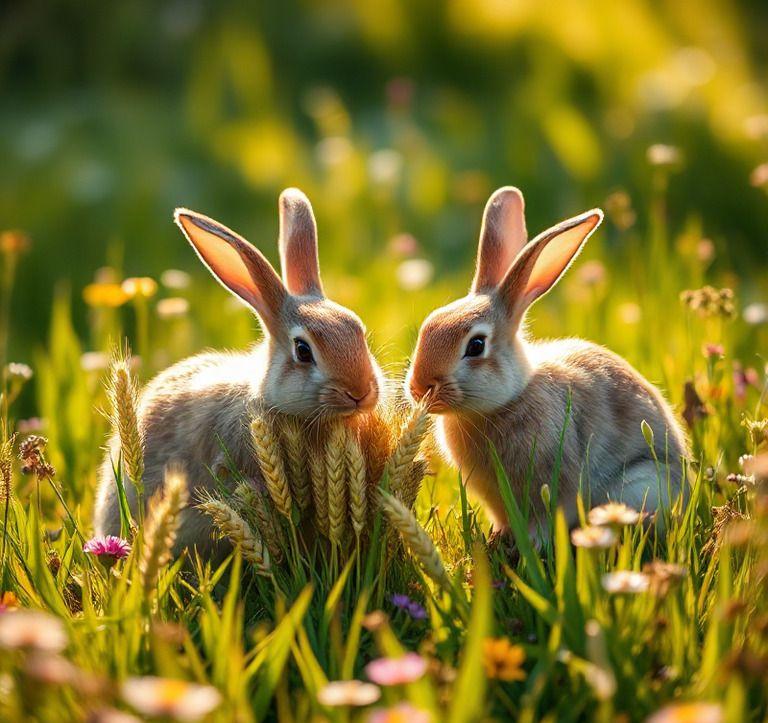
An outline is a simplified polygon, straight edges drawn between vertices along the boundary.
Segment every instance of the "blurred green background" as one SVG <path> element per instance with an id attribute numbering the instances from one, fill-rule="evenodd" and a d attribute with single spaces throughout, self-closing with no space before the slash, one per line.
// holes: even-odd
<path id="1" fill-rule="evenodd" d="M 159 276 L 171 267 L 194 275 L 191 316 L 182 344 L 166 344 L 152 367 L 207 345 L 242 345 L 254 327 L 208 279 L 170 220 L 174 206 L 184 205 L 209 214 L 236 229 L 276 260 L 277 197 L 283 186 L 296 185 L 308 192 L 319 219 L 322 264 L 328 291 L 363 315 L 386 362 L 404 358 L 423 313 L 465 291 L 470 276 L 482 206 L 492 189 L 511 183 L 525 190 L 530 232 L 593 206 L 607 204 L 609 218 L 584 258 L 601 259 L 579 277 L 588 288 L 614 284 L 610 299 L 644 307 L 642 291 L 657 293 L 656 309 L 676 308 L 678 291 L 692 278 L 736 285 L 743 305 L 765 301 L 768 260 L 768 103 L 768 4 L 718 0 L 651 2 L 638 0 L 542 3 L 529 0 L 351 0 L 257 3 L 181 1 L 117 3 L 27 0 L 4 5 L 0 15 L 0 227 L 23 229 L 32 246 L 21 262 L 13 300 L 10 358 L 26 362 L 45 341 L 55 286 L 69 282 L 75 325 L 92 350 L 104 344 L 89 329 L 82 289 L 106 263 L 122 276 Z M 599 323 L 582 317 L 583 294 L 560 289 L 535 315 L 551 316 L 545 331 L 587 334 L 603 342 L 611 325 L 627 323 L 627 332 L 612 333 L 610 342 L 642 365 L 643 334 L 663 333 L 663 321 L 646 326 L 635 311 L 601 307 Z M 698 269 L 677 286 L 664 253 Z M 127 311 L 123 322 L 131 329 L 136 320 Z M 180 293 L 162 287 L 157 298 Z"/>

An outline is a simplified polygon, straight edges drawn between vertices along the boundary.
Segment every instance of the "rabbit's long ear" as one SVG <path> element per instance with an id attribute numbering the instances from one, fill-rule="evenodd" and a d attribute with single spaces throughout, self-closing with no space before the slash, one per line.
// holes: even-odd
<path id="1" fill-rule="evenodd" d="M 175 212 L 175 221 L 206 266 L 220 283 L 254 309 L 271 333 L 280 328 L 279 317 L 287 292 L 278 275 L 264 256 L 252 245 L 226 227 L 207 217 L 180 207 Z"/>
<path id="2" fill-rule="evenodd" d="M 311 204 L 303 192 L 295 188 L 288 188 L 282 192 L 279 202 L 280 218 L 280 238 L 279 243 L 284 283 L 291 294 L 298 295 L 323 296 L 323 292 L 319 269 L 317 231 L 316 224 Z"/>
<path id="3" fill-rule="evenodd" d="M 499 189 L 492 194 L 485 207 L 479 242 L 476 273 L 472 285 L 472 291 L 481 292 L 495 289 L 509 269 L 518 252 L 526 245 L 527 236 L 524 212 L 524 201 L 522 193 L 515 187 L 507 186 Z"/>
<path id="4" fill-rule="evenodd" d="M 602 220 L 603 212 L 599 209 L 593 209 L 559 224 L 542 233 L 523 248 L 499 286 L 499 295 L 506 305 L 511 318 L 517 321 L 534 301 L 549 291 L 558 281 L 581 250 L 589 237 Z"/>

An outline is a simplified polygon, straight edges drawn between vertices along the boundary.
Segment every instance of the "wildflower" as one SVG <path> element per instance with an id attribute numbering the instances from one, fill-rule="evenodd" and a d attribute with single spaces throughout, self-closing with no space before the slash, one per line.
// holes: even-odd
<path id="1" fill-rule="evenodd" d="M 605 281 L 606 275 L 606 270 L 604 264 L 598 260 L 590 260 L 581 265 L 577 274 L 577 277 L 584 286 L 596 286 Z"/>
<path id="2" fill-rule="evenodd" d="M 483 645 L 483 661 L 487 676 L 492 679 L 507 681 L 525 680 L 526 675 L 522 667 L 526 657 L 524 650 L 521 646 L 512 644 L 507 638 L 486 638 Z"/>
<path id="3" fill-rule="evenodd" d="M 655 560 L 647 563 L 643 566 L 643 572 L 649 576 L 649 585 L 651 592 L 660 597 L 665 597 L 671 589 L 679 584 L 688 574 L 687 568 L 678 564 L 670 563 L 659 560 Z"/>
<path id="4" fill-rule="evenodd" d="M 145 299 L 153 297 L 157 291 L 157 283 L 151 277 L 132 277 L 124 280 L 122 284 L 122 288 L 129 298 L 141 298 Z"/>
<path id="5" fill-rule="evenodd" d="M 615 594 L 628 593 L 639 593 L 647 591 L 650 585 L 649 575 L 639 572 L 624 570 L 619 570 L 610 573 L 606 573 L 602 578 L 602 586 L 607 592 Z"/>
<path id="6" fill-rule="evenodd" d="M 758 325 L 768 322 L 768 304 L 764 303 L 755 302 L 744 307 L 742 314 L 745 322 L 751 325 Z"/>
<path id="7" fill-rule="evenodd" d="M 121 687 L 122 699 L 143 715 L 154 717 L 166 716 L 173 719 L 184 721 L 193 721 L 202 719 L 218 707 L 221 701 L 221 696 L 217 689 L 209 685 L 202 685 L 180 680 L 149 676 L 126 678 Z"/>
<path id="8" fill-rule="evenodd" d="M 586 527 L 574 529 L 571 533 L 571 541 L 575 546 L 590 549 L 606 549 L 613 546 L 617 540 L 617 534 L 611 527 L 593 526 Z"/>
<path id="9" fill-rule="evenodd" d="M 426 619 L 427 615 L 426 610 L 418 602 L 411 600 L 406 594 L 392 594 L 389 601 L 397 608 L 405 611 L 411 618 L 419 620 Z"/>
<path id="10" fill-rule="evenodd" d="M 169 269 L 161 273 L 160 280 L 165 287 L 176 291 L 188 288 L 191 282 L 191 279 L 189 274 L 181 270 L 173 269 Z"/>
<path id="11" fill-rule="evenodd" d="M 747 137 L 753 140 L 759 140 L 762 138 L 768 138 L 768 114 L 758 114 L 748 117 L 744 122 L 744 129 Z"/>
<path id="12" fill-rule="evenodd" d="M 393 707 L 386 709 L 379 709 L 372 711 L 368 718 L 368 723 L 429 723 L 432 719 L 430 713 L 424 710 L 417 708 L 406 702 L 401 702 Z"/>
<path id="13" fill-rule="evenodd" d="M 768 437 L 768 418 L 760 419 L 754 419 L 744 418 L 741 423 L 747 430 L 749 436 L 753 444 L 758 445 Z"/>
<path id="14" fill-rule="evenodd" d="M 669 705 L 661 709 L 646 719 L 646 723 L 723 723 L 725 716 L 721 706 L 713 703 L 692 702 Z"/>
<path id="15" fill-rule="evenodd" d="M 86 304 L 92 307 L 99 308 L 116 308 L 124 304 L 130 297 L 120 285 L 116 283 L 102 283 L 88 284 L 83 291 L 83 298 Z"/>
<path id="16" fill-rule="evenodd" d="M 43 480 L 55 476 L 55 469 L 45 460 L 44 451 L 47 444 L 47 438 L 37 435 L 30 435 L 21 444 L 19 450 L 19 454 L 22 464 L 21 470 L 23 474 L 34 474 Z"/>
<path id="17" fill-rule="evenodd" d="M 634 525 L 640 520 L 641 514 L 635 510 L 623 503 L 610 502 L 594 508 L 589 511 L 588 518 L 591 525 L 596 526 L 606 526 L 613 525 L 617 526 L 628 525 Z"/>
<path id="18" fill-rule="evenodd" d="M 7 230 L 0 233 L 0 252 L 6 255 L 16 255 L 28 250 L 31 244 L 29 236 L 21 230 Z"/>
<path id="19" fill-rule="evenodd" d="M 750 459 L 745 460 L 743 464 L 745 473 L 746 473 L 754 480 L 768 480 L 768 453 L 763 453 L 756 456 L 747 455 Z"/>
<path id="20" fill-rule="evenodd" d="M 362 626 L 367 630 L 372 632 L 381 629 L 386 625 L 388 618 L 384 612 L 380 610 L 375 610 L 363 617 L 362 622 Z"/>
<path id="21" fill-rule="evenodd" d="M 12 362 L 7 364 L 5 370 L 6 379 L 12 384 L 23 385 L 33 377 L 33 371 L 28 365 L 23 363 Z"/>
<path id="22" fill-rule="evenodd" d="M 79 670 L 69 661 L 58 655 L 34 653 L 25 661 L 24 670 L 27 675 L 37 681 L 46 684 L 60 686 L 73 684 L 78 677 Z"/>
<path id="23" fill-rule="evenodd" d="M 411 652 L 396 658 L 380 658 L 373 661 L 365 667 L 366 674 L 371 681 L 382 686 L 391 686 L 411 683 L 421 678 L 427 670 L 427 660 L 416 653 Z"/>
<path id="24" fill-rule="evenodd" d="M 412 291 L 421 289 L 427 286 L 433 277 L 434 271 L 433 265 L 426 259 L 413 258 L 405 260 L 399 264 L 396 270 L 396 276 L 399 286 L 407 291 Z"/>
<path id="25" fill-rule="evenodd" d="M 59 619 L 49 614 L 37 611 L 27 610 L 20 610 L 10 615 L 0 615 L 0 647 L 13 650 L 34 650 L 45 653 L 58 653 L 66 647 L 68 640 L 66 632 L 62 623 Z"/>
<path id="26" fill-rule="evenodd" d="M 188 313 L 189 309 L 189 303 L 186 299 L 179 297 L 171 297 L 160 300 L 157 304 L 156 310 L 159 317 L 165 320 L 182 317 Z"/>
<path id="27" fill-rule="evenodd" d="M 131 546 L 128 541 L 117 536 L 109 535 L 94 537 L 85 543 L 83 547 L 83 551 L 94 555 L 99 558 L 99 562 L 108 569 L 112 567 L 117 561 L 126 557 L 130 554 Z"/>
<path id="28" fill-rule="evenodd" d="M 110 360 L 109 355 L 103 352 L 97 351 L 89 351 L 83 353 L 80 358 L 80 366 L 83 371 L 88 372 L 99 372 L 104 370 L 109 366 Z"/>
<path id="29" fill-rule="evenodd" d="M 44 430 L 46 426 L 46 423 L 44 419 L 37 417 L 33 417 L 19 420 L 17 424 L 17 432 L 22 435 L 27 434 L 36 434 Z"/>
<path id="30" fill-rule="evenodd" d="M 699 261 L 704 264 L 708 264 L 715 257 L 715 246 L 711 239 L 703 238 L 699 240 L 696 246 L 696 256 Z"/>
<path id="31" fill-rule="evenodd" d="M 619 230 L 626 230 L 633 226 L 636 220 L 636 213 L 633 208 L 630 196 L 625 191 L 619 190 L 610 194 L 605 200 L 604 205 L 606 213 L 612 222 L 616 225 Z"/>
<path id="32" fill-rule="evenodd" d="M 378 185 L 394 185 L 399 179 L 403 164 L 403 157 L 398 151 L 391 149 L 382 149 L 372 153 L 368 160 L 368 170 L 372 181 Z"/>
<path id="33" fill-rule="evenodd" d="M 334 681 L 327 684 L 317 693 L 318 702 L 322 705 L 331 707 L 348 706 L 367 706 L 379 700 L 381 693 L 379 686 L 357 680 Z"/>
<path id="34" fill-rule="evenodd" d="M 678 165 L 682 159 L 680 151 L 677 147 L 664 144 L 654 144 L 649 147 L 647 151 L 647 160 L 651 165 L 659 167 L 672 167 Z"/>
<path id="35" fill-rule="evenodd" d="M 707 343 L 702 346 L 702 353 L 706 358 L 710 360 L 714 360 L 719 359 L 723 357 L 725 353 L 724 347 L 719 344 Z"/>
<path id="36" fill-rule="evenodd" d="M 633 302 L 627 302 L 622 304 L 618 308 L 619 317 L 624 324 L 631 325 L 638 324 L 642 318 L 642 310 L 640 306 Z"/>
<path id="37" fill-rule="evenodd" d="M 717 289 L 711 286 L 705 286 L 699 289 L 682 291 L 680 295 L 681 302 L 688 308 L 702 317 L 714 317 L 733 318 L 736 314 L 733 289 L 727 288 Z"/>
<path id="38" fill-rule="evenodd" d="M 750 175 L 750 183 L 752 186 L 757 188 L 764 187 L 768 189 L 768 163 L 763 163 L 754 168 Z"/>
<path id="39" fill-rule="evenodd" d="M 14 592 L 8 591 L 0 593 L 0 613 L 15 610 L 21 606 L 18 598 Z"/>
<path id="40" fill-rule="evenodd" d="M 419 250 L 419 245 L 417 240 L 412 234 L 406 233 L 399 233 L 390 239 L 388 243 L 388 249 L 391 254 L 398 257 L 410 257 L 416 254 Z"/>

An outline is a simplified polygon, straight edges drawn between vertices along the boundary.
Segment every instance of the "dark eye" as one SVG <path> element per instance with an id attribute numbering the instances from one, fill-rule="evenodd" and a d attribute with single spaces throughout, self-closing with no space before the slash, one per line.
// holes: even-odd
<path id="1" fill-rule="evenodd" d="M 294 342 L 296 358 L 299 362 L 306 363 L 310 363 L 314 362 L 314 359 L 310 345 L 302 339 L 296 338 Z"/>
<path id="2" fill-rule="evenodd" d="M 465 354 L 466 357 L 478 357 L 482 355 L 485 349 L 486 339 L 484 336 L 475 336 L 469 340 L 466 347 Z"/>

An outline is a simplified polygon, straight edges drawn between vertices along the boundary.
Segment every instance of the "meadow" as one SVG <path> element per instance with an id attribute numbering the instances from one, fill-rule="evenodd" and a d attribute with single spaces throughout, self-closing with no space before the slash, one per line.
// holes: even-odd
<path id="1" fill-rule="evenodd" d="M 766 14 L 761 4 L 703 1 L 692 18 L 688 2 L 501 3 L 489 0 L 267 3 L 132 3 L 109 9 L 83 0 L 58 5 L 30 2 L 0 12 L 0 366 L 2 377 L 0 468 L 0 720 L 117 722 L 134 720 L 452 722 L 488 720 L 739 723 L 768 717 L 768 256 L 768 101 L 764 83 Z M 432 309 L 467 293 L 484 201 L 495 187 L 514 183 L 525 192 L 530 235 L 588 208 L 602 206 L 607 218 L 557 288 L 530 310 L 530 332 L 536 337 L 584 336 L 619 353 L 665 393 L 692 442 L 686 495 L 672 505 L 663 534 L 656 536 L 632 510 L 580 510 L 580 529 L 569 530 L 557 501 L 558 466 L 547 488 L 515 498 L 503 473 L 498 480 L 512 528 L 512 545 L 495 546 L 483 508 L 437 451 L 428 414 L 399 400 L 370 429 L 371 446 L 336 428 L 323 449 L 324 475 L 292 431 L 255 419 L 254 453 L 269 482 L 267 494 L 256 498 L 236 468 L 212 499 L 184 499 L 178 475 L 169 473 L 164 495 L 134 519 L 123 506 L 120 540 L 94 541 L 93 511 L 98 472 L 110 433 L 121 432 L 121 456 L 113 460 L 117 490 L 140 484 L 143 455 L 134 417 L 138 390 L 163 368 L 205 349 L 244 349 L 261 337 L 257 320 L 211 279 L 171 222 L 174 206 L 188 206 L 239 231 L 274 261 L 277 257 L 277 195 L 286 186 L 302 187 L 317 213 L 322 274 L 328 296 L 358 313 L 368 328 L 370 345 L 398 395 L 421 321 Z M 171 556 L 179 508 L 200 503 L 235 550 L 214 564 L 191 551 Z M 548 535 L 541 551 L 528 538 L 532 493 L 547 507 Z M 317 478 L 332 489 L 313 498 Z"/>

